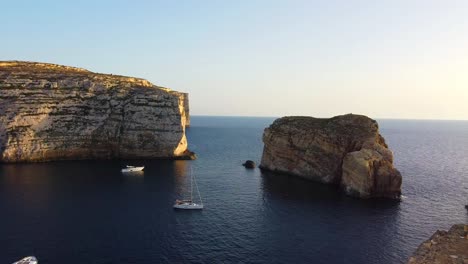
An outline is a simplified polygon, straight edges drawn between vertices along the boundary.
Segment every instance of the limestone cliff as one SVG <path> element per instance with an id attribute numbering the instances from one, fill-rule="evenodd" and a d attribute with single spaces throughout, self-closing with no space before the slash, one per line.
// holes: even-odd
<path id="1" fill-rule="evenodd" d="M 379 134 L 377 122 L 365 116 L 348 114 L 327 119 L 322 119 L 310 117 L 285 117 L 275 120 L 270 127 L 265 129 L 263 136 L 264 148 L 260 167 L 263 169 L 290 174 L 326 183 L 340 184 L 348 194 L 364 198 L 373 197 L 383 197 L 396 198 L 400 197 L 402 179 L 401 175 L 393 166 L 393 155 L 386 144 L 384 138 Z"/>
<path id="2" fill-rule="evenodd" d="M 94 73 L 84 69 L 44 63 L 6 61 L 0 63 L 0 162 L 19 162 L 70 159 L 147 158 L 181 158 L 187 156 L 187 140 L 185 134 L 185 127 L 189 122 L 187 94 L 156 86 L 143 79 L 106 74 Z"/>
<path id="3" fill-rule="evenodd" d="M 451 227 L 449 231 L 438 231 L 428 240 L 422 243 L 406 264 L 432 264 L 436 263 L 445 264 L 457 263 L 464 264 L 468 263 L 468 225 L 460 224 Z"/>

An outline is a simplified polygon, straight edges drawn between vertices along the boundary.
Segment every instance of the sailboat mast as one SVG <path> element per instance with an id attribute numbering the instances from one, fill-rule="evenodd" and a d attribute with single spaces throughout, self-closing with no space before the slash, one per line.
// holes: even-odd
<path id="1" fill-rule="evenodd" d="M 191 178 L 190 180 L 191 184 L 190 194 L 191 193 L 190 201 L 193 202 L 193 170 L 191 166 L 191 174 L 190 172 Z"/>
<path id="2" fill-rule="evenodd" d="M 203 204 L 200 192 L 198 186 L 197 182 L 195 180 L 195 184 L 197 191 L 200 201 L 200 204 L 203 205 Z"/>

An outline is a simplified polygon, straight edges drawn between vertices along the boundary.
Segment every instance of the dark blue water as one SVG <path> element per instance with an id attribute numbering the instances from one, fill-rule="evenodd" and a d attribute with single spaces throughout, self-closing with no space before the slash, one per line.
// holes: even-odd
<path id="1" fill-rule="evenodd" d="M 193 117 L 192 126 L 188 131 L 190 146 L 200 157 L 195 161 L 145 160 L 134 163 L 146 165 L 144 175 L 125 176 L 119 172 L 127 161 L 86 161 L 7 165 L 0 165 L 0 263 L 10 263 L 26 255 L 36 255 L 42 263 L 285 263 L 403 263 L 419 244 L 438 229 L 446 229 L 456 223 L 467 222 L 468 218 L 464 205 L 468 202 L 468 122 L 380 120 L 381 131 L 395 154 L 397 167 L 402 171 L 404 200 L 400 203 L 385 201 L 363 201 L 343 196 L 335 187 L 315 183 L 292 177 L 261 174 L 259 170 L 245 170 L 240 164 L 247 159 L 260 160 L 262 148 L 261 136 L 264 128 L 272 122 L 273 118 Z M 186 193 L 190 185 L 188 179 L 190 167 L 194 170 L 205 205 L 205 210 L 196 212 L 174 211 L 172 207 L 174 200 Z"/>

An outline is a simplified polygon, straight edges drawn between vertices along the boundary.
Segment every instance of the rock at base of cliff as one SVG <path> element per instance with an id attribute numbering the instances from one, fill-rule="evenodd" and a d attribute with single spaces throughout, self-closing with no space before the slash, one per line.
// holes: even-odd
<path id="1" fill-rule="evenodd" d="M 250 169 L 254 169 L 256 166 L 255 162 L 251 160 L 246 160 L 245 163 L 242 164 L 245 168 Z"/>
<path id="2" fill-rule="evenodd" d="M 193 160 L 197 159 L 197 155 L 194 152 L 187 150 L 181 155 L 176 157 L 175 159 L 182 160 Z"/>

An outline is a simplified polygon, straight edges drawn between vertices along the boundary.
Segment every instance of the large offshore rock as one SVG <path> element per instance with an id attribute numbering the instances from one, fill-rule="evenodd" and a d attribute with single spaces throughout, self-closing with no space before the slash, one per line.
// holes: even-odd
<path id="1" fill-rule="evenodd" d="M 364 198 L 373 197 L 381 197 L 398 198 L 401 193 L 402 176 L 393 166 L 393 155 L 386 144 L 384 138 L 379 134 L 377 122 L 365 116 L 348 114 L 327 119 L 308 117 L 285 117 L 275 120 L 270 127 L 265 129 L 263 136 L 264 148 L 260 166 L 263 169 L 290 174 L 326 183 L 340 184 L 348 194 Z"/>
<path id="2" fill-rule="evenodd" d="M 44 63 L 8 61 L 0 63 L 0 162 L 15 162 L 44 161 L 68 159 L 148 158 L 182 158 L 190 154 L 187 150 L 187 140 L 185 134 L 185 126 L 189 122 L 188 109 L 188 95 L 165 88 L 156 86 L 143 79 L 106 74 L 100 74 L 77 68 Z"/>

